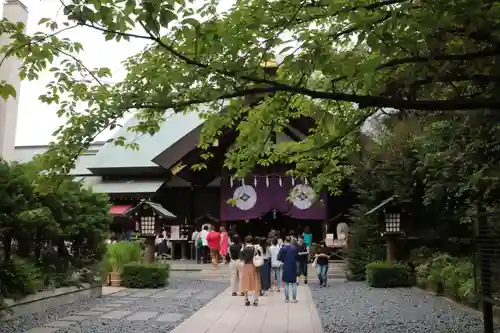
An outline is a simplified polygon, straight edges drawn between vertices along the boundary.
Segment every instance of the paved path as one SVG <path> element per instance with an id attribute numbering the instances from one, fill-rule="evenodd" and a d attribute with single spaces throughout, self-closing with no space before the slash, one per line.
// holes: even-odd
<path id="1" fill-rule="evenodd" d="M 230 296 L 229 289 L 222 293 L 200 310 L 177 327 L 170 333 L 270 333 L 323 333 L 320 320 L 310 290 L 307 286 L 298 286 L 298 303 L 285 303 L 283 293 L 271 293 L 264 297 L 260 297 L 258 307 L 251 306 L 245 307 L 243 303 L 243 298 Z"/>
<path id="2" fill-rule="evenodd" d="M 172 279 L 171 285 L 164 289 L 129 289 L 125 288 L 102 298 L 96 299 L 79 307 L 76 303 L 73 309 L 65 310 L 55 309 L 49 312 L 31 318 L 14 320 L 5 328 L 0 328 L 0 333 L 124 333 L 162 333 L 169 332 L 219 295 L 227 288 L 228 283 L 204 281 L 185 281 Z"/>

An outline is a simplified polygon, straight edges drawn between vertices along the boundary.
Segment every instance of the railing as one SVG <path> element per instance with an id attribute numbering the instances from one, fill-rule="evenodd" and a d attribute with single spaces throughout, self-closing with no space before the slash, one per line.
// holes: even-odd
<path id="1" fill-rule="evenodd" d="M 473 217 L 474 227 L 474 247 L 475 251 L 474 260 L 475 272 L 476 300 L 480 302 L 483 313 L 484 329 L 485 333 L 494 333 L 493 314 L 493 307 L 500 304 L 500 211 L 495 212 L 482 213 Z"/>

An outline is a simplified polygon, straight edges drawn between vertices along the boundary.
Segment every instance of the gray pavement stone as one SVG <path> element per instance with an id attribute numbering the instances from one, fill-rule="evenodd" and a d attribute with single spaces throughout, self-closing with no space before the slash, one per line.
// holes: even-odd
<path id="1" fill-rule="evenodd" d="M 77 315 L 71 315 L 73 316 L 68 316 L 60 319 L 63 321 L 82 321 L 87 319 L 89 317 Z"/>
<path id="2" fill-rule="evenodd" d="M 155 291 L 147 290 L 143 291 L 139 291 L 134 293 L 128 296 L 131 297 L 138 297 L 136 298 L 148 297 L 155 293 Z M 156 291 L 157 292 L 160 290 Z"/>
<path id="3" fill-rule="evenodd" d="M 126 320 L 137 321 L 146 321 L 158 315 L 158 312 L 136 312 L 126 318 Z"/>
<path id="4" fill-rule="evenodd" d="M 155 298 L 165 298 L 172 297 L 181 292 L 177 289 L 168 289 L 155 294 L 150 297 Z"/>
<path id="5" fill-rule="evenodd" d="M 66 321 L 55 321 L 46 325 L 46 326 L 51 327 L 69 327 L 76 324 L 74 323 L 76 322 Z"/>
<path id="6" fill-rule="evenodd" d="M 93 310 L 91 311 L 102 312 L 107 312 L 116 310 L 116 308 L 101 306 L 97 306 L 99 307 L 96 307 L 90 310 Z"/>
<path id="7" fill-rule="evenodd" d="M 102 315 L 102 312 L 98 311 L 81 311 L 83 312 L 79 312 L 78 315 L 83 316 L 95 316 Z"/>
<path id="8" fill-rule="evenodd" d="M 212 291 L 206 291 L 195 295 L 196 298 L 200 300 L 209 300 L 214 298 L 214 297 L 218 294 Z"/>
<path id="9" fill-rule="evenodd" d="M 107 319 L 120 319 L 132 313 L 132 311 L 128 311 L 116 310 L 117 311 L 112 311 L 102 315 L 100 318 Z"/>
<path id="10" fill-rule="evenodd" d="M 181 320 L 184 316 L 183 314 L 179 313 L 166 313 L 156 318 L 156 321 L 163 322 L 175 322 Z"/>
<path id="11" fill-rule="evenodd" d="M 111 308 L 120 308 L 124 306 L 124 304 L 122 303 L 114 303 L 114 300 L 113 303 L 109 302 L 111 303 L 106 303 L 105 306 Z"/>
<path id="12" fill-rule="evenodd" d="M 52 333 L 58 330 L 59 330 L 59 328 L 49 327 L 36 327 L 34 328 L 33 328 L 24 332 L 25 333 Z"/>

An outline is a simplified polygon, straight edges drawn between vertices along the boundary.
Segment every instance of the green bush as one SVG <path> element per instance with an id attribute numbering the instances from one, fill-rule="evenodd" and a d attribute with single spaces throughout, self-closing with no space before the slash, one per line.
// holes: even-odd
<path id="1" fill-rule="evenodd" d="M 446 294 L 453 297 L 458 300 L 472 302 L 475 294 L 474 273 L 474 268 L 472 262 L 468 260 L 456 258 L 444 253 L 439 253 L 428 259 L 416 268 L 417 276 L 417 283 L 420 287 L 432 290 L 438 294 Z"/>
<path id="2" fill-rule="evenodd" d="M 169 275 L 169 265 L 165 264 L 152 264 L 130 263 L 125 265 L 121 274 L 122 286 L 129 288 L 157 288 L 165 286 L 167 284 Z"/>
<path id="3" fill-rule="evenodd" d="M 4 263 L 4 264 L 0 269 L 0 294 L 10 298 L 16 298 L 35 293 L 39 291 L 43 288 L 43 277 L 39 268 L 34 264 L 26 260 L 14 258 Z"/>
<path id="4" fill-rule="evenodd" d="M 410 285 L 410 268 L 406 264 L 396 263 L 390 263 L 388 262 L 381 261 L 377 262 L 371 263 L 366 266 L 366 275 L 367 283 L 372 287 L 380 288 L 403 287 Z"/>
<path id="5" fill-rule="evenodd" d="M 438 294 L 442 294 L 444 291 L 446 271 L 444 276 L 442 271 L 447 267 L 454 264 L 457 259 L 445 253 L 437 253 L 426 263 L 422 264 L 424 267 L 419 266 L 417 275 L 420 280 L 419 285 L 430 289 Z"/>

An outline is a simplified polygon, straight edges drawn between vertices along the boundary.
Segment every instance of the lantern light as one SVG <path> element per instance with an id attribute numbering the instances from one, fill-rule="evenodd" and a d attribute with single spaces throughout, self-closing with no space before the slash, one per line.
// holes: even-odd
<path id="1" fill-rule="evenodd" d="M 140 222 L 141 231 L 140 233 L 145 236 L 154 236 L 155 234 L 155 218 L 152 216 L 144 216 L 142 217 L 141 218 L 141 224 Z"/>
<path id="2" fill-rule="evenodd" d="M 401 231 L 400 222 L 400 214 L 396 213 L 390 213 L 385 215 L 385 232 L 390 233 L 398 233 Z"/>

